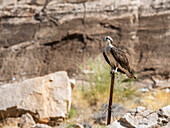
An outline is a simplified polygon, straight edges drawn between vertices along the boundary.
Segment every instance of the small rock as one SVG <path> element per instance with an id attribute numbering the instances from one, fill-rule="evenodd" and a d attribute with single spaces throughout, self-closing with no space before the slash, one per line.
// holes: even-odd
<path id="1" fill-rule="evenodd" d="M 75 123 L 75 125 L 74 123 L 72 127 L 75 128 L 84 128 L 83 125 L 79 124 L 80 123 Z"/>
<path id="2" fill-rule="evenodd" d="M 92 125 L 90 123 L 87 123 L 83 124 L 84 128 L 92 128 Z"/>
<path id="3" fill-rule="evenodd" d="M 33 126 L 30 128 L 52 128 L 52 127 L 44 124 L 40 124 L 38 123 Z"/>
<path id="4" fill-rule="evenodd" d="M 28 128 L 34 125 L 35 123 L 35 122 L 32 117 L 29 113 L 25 113 L 27 114 L 22 115 L 19 121 L 18 126 L 22 128 Z"/>
<path id="5" fill-rule="evenodd" d="M 152 113 L 154 112 L 151 110 L 146 110 L 139 115 L 142 115 L 144 117 L 145 117 L 151 114 Z"/>
<path id="6" fill-rule="evenodd" d="M 137 108 L 130 111 L 130 113 L 134 116 L 138 113 L 140 113 L 146 110 L 146 108 L 141 106 L 137 107 Z"/>
<path id="7" fill-rule="evenodd" d="M 125 123 L 127 127 L 129 127 L 134 128 L 138 126 L 139 121 L 133 116 L 129 113 L 125 114 L 120 120 L 124 125 Z"/>
<path id="8" fill-rule="evenodd" d="M 0 121 L 0 128 L 18 128 L 18 126 L 19 118 L 7 118 L 7 119 Z"/>
<path id="9" fill-rule="evenodd" d="M 49 118 L 41 118 L 43 119 L 39 119 L 39 123 L 46 124 L 49 122 Z"/>
<path id="10" fill-rule="evenodd" d="M 109 128 L 127 128 L 123 126 L 119 123 L 121 122 L 118 122 L 117 120 L 115 121 L 106 127 Z"/>
<path id="11" fill-rule="evenodd" d="M 149 92 L 149 89 L 147 88 L 141 88 L 136 91 L 140 92 Z"/>
<path id="12" fill-rule="evenodd" d="M 140 106 L 136 108 L 136 112 L 140 113 L 146 110 L 146 108 L 141 106 Z"/>
<path id="13" fill-rule="evenodd" d="M 170 105 L 166 106 L 162 108 L 159 110 L 158 111 L 159 115 L 163 117 L 167 117 L 170 121 Z"/>
<path id="14" fill-rule="evenodd" d="M 162 90 L 165 91 L 163 92 L 170 93 L 170 89 L 168 88 Z"/>
<path id="15" fill-rule="evenodd" d="M 159 125 L 163 126 L 167 125 L 168 122 L 170 122 L 170 105 L 169 105 L 167 106 L 166 106 L 157 111 L 158 117 L 159 115 L 159 120 L 158 121 Z"/>

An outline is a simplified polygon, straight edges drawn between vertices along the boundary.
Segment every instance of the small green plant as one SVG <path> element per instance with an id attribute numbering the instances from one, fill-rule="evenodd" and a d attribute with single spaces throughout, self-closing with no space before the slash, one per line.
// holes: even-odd
<path id="1" fill-rule="evenodd" d="M 70 111 L 69 112 L 69 118 L 71 118 L 75 116 L 77 112 L 76 113 L 76 109 L 71 107 Z"/>
<path id="2" fill-rule="evenodd" d="M 67 128 L 75 128 L 74 122 L 73 124 L 71 124 L 67 123 Z"/>

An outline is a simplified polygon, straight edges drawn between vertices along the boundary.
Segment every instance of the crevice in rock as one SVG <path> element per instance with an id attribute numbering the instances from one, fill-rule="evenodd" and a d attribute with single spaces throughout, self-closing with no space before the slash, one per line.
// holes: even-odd
<path id="1" fill-rule="evenodd" d="M 39 13 L 35 13 L 34 18 L 36 20 L 40 22 L 42 22 L 42 18 L 41 20 L 40 15 Z"/>
<path id="2" fill-rule="evenodd" d="M 144 68 L 142 70 L 138 71 L 138 73 L 142 74 L 142 78 L 146 78 L 146 77 L 151 79 L 151 75 L 152 76 L 156 75 L 156 69 L 151 67 L 150 69 L 149 67 L 147 68 L 148 67 Z M 153 86 L 155 86 L 154 83 Z"/>
<path id="3" fill-rule="evenodd" d="M 58 26 L 58 19 L 54 17 L 51 16 L 49 19 L 50 23 L 51 22 L 56 26 Z"/>
<path id="4" fill-rule="evenodd" d="M 72 33 L 74 34 L 70 34 L 66 36 L 61 39 L 63 41 L 71 40 L 78 39 L 78 41 L 82 41 L 80 42 L 85 43 L 84 36 L 83 34 L 79 33 Z"/>
<path id="5" fill-rule="evenodd" d="M 85 45 L 80 49 L 85 49 L 86 47 L 86 41 L 85 40 L 87 39 L 91 41 L 94 39 L 91 38 L 86 36 L 86 38 L 84 34 L 78 33 L 74 33 L 72 34 L 68 34 L 68 35 L 63 37 L 61 40 L 49 42 L 48 43 L 44 43 L 43 46 L 52 46 L 50 47 L 54 49 L 61 47 L 61 45 L 67 44 L 69 39 L 69 41 L 73 40 L 77 40 L 83 43 Z M 64 44 L 61 42 L 66 42 Z M 55 48 L 54 47 L 55 45 Z"/>
<path id="6" fill-rule="evenodd" d="M 94 41 L 95 40 L 91 37 L 87 35 L 86 38 L 86 39 L 90 41 Z"/>
<path id="7" fill-rule="evenodd" d="M 51 0 L 46 0 L 43 7 L 41 11 L 44 12 L 44 11 Z"/>
<path id="8" fill-rule="evenodd" d="M 4 19 L 13 18 L 31 18 L 33 16 L 24 16 L 12 15 L 5 15 L 0 17 Z"/>
<path id="9" fill-rule="evenodd" d="M 138 63 L 138 64 L 142 61 L 143 55 L 143 51 L 141 49 L 139 58 Z"/>
<path id="10" fill-rule="evenodd" d="M 29 113 L 32 117 L 35 122 L 38 123 L 44 123 L 51 126 L 55 126 L 60 124 L 60 123 L 64 121 L 64 118 L 62 117 L 50 117 L 46 123 L 41 121 L 39 116 L 38 112 L 35 113 L 31 111 L 22 109 L 18 109 L 15 105 L 15 107 L 8 108 L 7 110 L 1 110 L 0 113 L 0 121 L 2 122 L 6 120 L 8 118 L 12 118 L 10 117 L 15 118 L 20 117 L 25 114 Z"/>
<path id="11" fill-rule="evenodd" d="M 8 108 L 5 110 L 0 110 L 0 121 L 2 121 L 6 119 L 7 118 L 12 117 L 16 117 L 14 118 L 19 117 L 20 117 L 24 114 L 29 113 L 33 118 L 35 122 L 38 122 L 39 118 L 39 117 L 38 113 L 35 113 L 31 111 L 22 109 L 18 109 L 15 105 L 14 107 Z"/>
<path id="12" fill-rule="evenodd" d="M 45 10 L 47 6 L 51 0 L 46 0 L 41 10 L 38 12 L 34 14 L 34 19 L 40 22 L 42 22 L 44 20 L 42 19 L 40 14 L 42 13 L 43 15 L 44 16 L 49 18 L 48 15 L 46 15 Z M 50 21 L 56 25 L 56 22 L 53 20 L 48 19 L 50 20 L 48 21 Z"/>
<path id="13" fill-rule="evenodd" d="M 151 81 L 152 79 L 153 85 L 152 83 L 152 88 L 156 88 L 156 81 L 152 78 L 154 77 L 150 77 Z"/>
<path id="14" fill-rule="evenodd" d="M 45 43 L 42 45 L 47 46 L 51 46 L 52 47 L 57 44 L 61 42 L 59 41 L 54 41 L 52 42 Z"/>
<path id="15" fill-rule="evenodd" d="M 144 70 L 144 72 L 147 71 L 155 71 L 155 69 L 153 68 L 144 68 L 143 72 Z"/>
<path id="16" fill-rule="evenodd" d="M 102 22 L 99 24 L 105 28 L 108 28 L 116 30 L 119 32 L 121 32 L 121 28 L 119 27 L 117 27 L 109 23 L 102 23 Z"/>
<path id="17" fill-rule="evenodd" d="M 47 125 L 52 126 L 56 126 L 60 124 L 60 123 L 64 121 L 64 118 L 62 117 L 50 117 L 49 122 L 48 121 Z"/>
<path id="18" fill-rule="evenodd" d="M 65 2 L 73 4 L 79 4 L 87 2 L 87 0 L 77 0 L 79 1 L 75 0 L 68 0 Z M 91 0 L 91 1 L 92 1 L 93 0 Z"/>
<path id="19" fill-rule="evenodd" d="M 7 45 L 3 46 L 4 49 L 8 49 L 9 47 L 10 46 L 5 46 Z"/>

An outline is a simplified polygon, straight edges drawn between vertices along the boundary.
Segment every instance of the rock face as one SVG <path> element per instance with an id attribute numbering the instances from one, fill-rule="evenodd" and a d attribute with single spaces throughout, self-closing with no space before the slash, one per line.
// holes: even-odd
<path id="1" fill-rule="evenodd" d="M 167 128 L 169 127 L 170 117 L 170 105 L 169 105 L 165 107 L 164 107 L 156 112 L 151 111 L 153 110 L 148 110 L 144 107 L 139 107 L 129 112 L 122 117 L 121 118 L 120 120 L 113 122 L 110 126 L 109 124 L 108 128 L 115 128 L 113 127 L 122 128 L 151 128 L 162 127 Z"/>
<path id="2" fill-rule="evenodd" d="M 70 109 L 71 101 L 71 87 L 69 79 L 66 72 L 62 71 L 64 72 L 55 72 L 57 73 L 47 75 L 43 77 L 39 77 L 31 79 L 26 80 L 22 82 L 10 84 L 7 84 L 0 86 L 0 116 L 0 120 L 3 120 L 10 117 L 20 117 L 21 115 L 21 119 L 19 119 L 18 124 L 22 126 L 22 127 L 25 125 L 24 122 L 28 122 L 28 125 L 33 125 L 35 121 L 36 122 L 43 123 L 51 125 L 54 125 L 51 123 L 62 121 L 65 117 L 66 119 L 67 114 Z"/>
<path id="3" fill-rule="evenodd" d="M 18 0 L 0 0 L 0 77 L 0 81 L 3 82 L 18 79 L 23 79 L 43 75 L 54 72 L 58 70 L 66 70 L 72 77 L 77 71 L 77 64 L 81 63 L 87 59 L 87 57 L 96 55 L 101 53 L 103 36 L 109 35 L 113 37 L 117 46 L 123 49 L 126 53 L 130 61 L 130 65 L 138 72 L 142 73 L 144 77 L 152 75 L 161 75 L 169 78 L 170 66 L 170 51 L 169 43 L 170 37 L 170 11 L 169 13 L 170 5 L 170 0 L 125 0 L 121 2 L 118 0 L 93 0 Z"/>

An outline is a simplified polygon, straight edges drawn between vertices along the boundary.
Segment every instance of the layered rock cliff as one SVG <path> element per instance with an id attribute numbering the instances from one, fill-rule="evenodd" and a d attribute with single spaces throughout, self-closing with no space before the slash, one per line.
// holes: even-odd
<path id="1" fill-rule="evenodd" d="M 77 73 L 77 64 L 81 63 L 86 60 L 88 56 L 94 56 L 102 52 L 102 41 L 104 36 L 109 35 L 114 38 L 115 44 L 126 52 L 132 66 L 136 71 L 142 73 L 141 77 L 147 77 L 153 75 L 160 75 L 169 78 L 170 66 L 170 52 L 169 54 L 170 47 L 169 43 L 170 37 L 170 0 L 126 0 L 122 1 L 116 0 L 109 0 L 107 1 L 103 0 L 0 0 L 0 77 L 0 81 L 3 82 L 18 79 L 23 79 L 43 75 L 60 70 L 67 70 L 70 76 L 71 76 Z"/>

